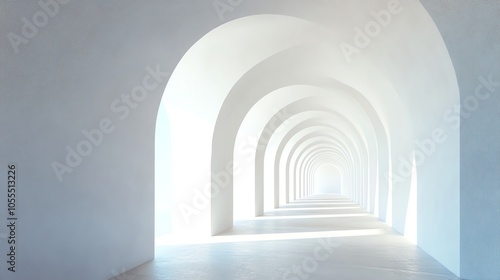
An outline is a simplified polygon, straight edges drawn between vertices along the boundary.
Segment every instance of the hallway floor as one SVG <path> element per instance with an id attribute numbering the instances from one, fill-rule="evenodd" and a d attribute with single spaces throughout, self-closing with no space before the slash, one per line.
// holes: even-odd
<path id="1" fill-rule="evenodd" d="M 118 280 L 246 280 L 254 279 L 265 280 L 338 279 L 342 280 L 357 279 L 397 280 L 408 279 L 436 280 L 441 279 L 459 279 L 434 259 L 388 226 L 347 199 L 337 195 L 317 195 L 296 201 L 252 220 L 236 222 L 233 228 L 200 244 L 157 246 L 156 251 L 156 259 L 114 278 Z"/>

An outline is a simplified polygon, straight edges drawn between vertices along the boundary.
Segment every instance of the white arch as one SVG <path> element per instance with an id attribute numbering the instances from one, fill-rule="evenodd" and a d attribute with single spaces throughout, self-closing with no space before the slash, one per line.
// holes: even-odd
<path id="1" fill-rule="evenodd" d="M 210 211 L 200 211 L 191 225 L 183 224 L 181 219 L 174 220 L 175 227 L 186 232 L 218 233 L 232 225 L 232 168 L 230 164 L 234 157 L 234 140 L 245 115 L 260 98 L 275 90 L 292 85 L 319 85 L 325 81 L 333 79 L 361 93 L 381 121 L 375 132 L 387 135 L 388 150 L 378 156 L 377 168 L 385 164 L 394 175 L 401 169 L 400 160 L 419 148 L 412 140 L 426 138 L 435 127 L 449 127 L 441 115 L 450 104 L 458 103 L 458 91 L 452 65 L 445 46 L 433 22 L 418 2 L 407 2 L 404 7 L 405 13 L 398 14 L 393 23 L 349 64 L 338 44 L 353 34 L 347 30 L 339 32 L 332 22 L 323 21 L 319 24 L 313 24 L 305 20 L 279 15 L 260 15 L 235 20 L 212 31 L 195 44 L 186 54 L 174 72 L 165 92 L 163 102 L 169 114 L 172 135 L 173 159 L 177 164 L 172 180 L 173 187 L 177 190 L 174 198 L 178 204 L 190 204 L 195 190 L 201 190 L 206 186 L 219 189 L 211 199 Z M 419 167 L 419 183 L 437 175 L 435 167 L 447 163 L 449 168 L 444 172 L 455 180 L 440 189 L 428 189 L 429 196 L 418 199 L 419 203 L 442 203 L 441 199 L 458 190 L 458 134 L 452 130 L 446 133 L 448 145 L 439 147 L 444 154 L 454 154 L 451 158 L 444 158 L 441 153 L 426 158 L 426 164 Z M 387 204 L 386 215 L 397 231 L 404 231 L 410 186 L 410 178 L 397 179 L 393 176 L 384 182 L 379 173 L 371 173 L 364 178 L 389 187 L 386 194 L 381 190 L 375 204 Z M 428 236 L 419 237 L 419 243 L 430 250 L 441 261 L 456 271 L 458 263 L 453 254 L 458 250 L 458 199 L 445 202 L 450 206 L 447 213 L 451 237 L 444 240 Z M 430 214 L 418 216 L 431 226 L 437 220 Z M 363 17 L 354 17 L 343 24 L 356 26 Z M 431 250 L 445 246 L 447 256 Z M 361 12 L 359 3 L 345 4 L 351 5 Z M 202 174 L 199 178 L 191 178 L 190 173 Z M 419 29 L 413 28 L 417 19 Z M 185 149 L 184 144 L 191 144 Z"/>

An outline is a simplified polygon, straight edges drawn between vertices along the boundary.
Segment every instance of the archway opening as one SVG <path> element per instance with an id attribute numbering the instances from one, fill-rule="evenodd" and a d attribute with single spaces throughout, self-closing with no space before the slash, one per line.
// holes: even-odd
<path id="1" fill-rule="evenodd" d="M 332 164 L 323 164 L 317 168 L 314 174 L 314 194 L 328 194 L 326 193 L 340 194 L 342 185 L 342 176 L 340 172 L 337 167 Z"/>
<path id="2" fill-rule="evenodd" d="M 370 211 L 375 212 L 401 232 L 406 227 L 411 181 L 405 164 L 409 156 L 432 136 L 437 127 L 449 128 L 446 120 L 439 121 L 450 103 L 458 101 L 458 93 L 450 61 L 438 32 L 420 8 L 407 6 L 405 10 L 413 9 L 422 16 L 420 27 L 425 33 L 413 33 L 410 43 L 407 34 L 414 24 L 414 18 L 401 16 L 396 25 L 349 65 L 337 46 L 345 37 L 327 32 L 335 27 L 327 23 L 317 25 L 302 19 L 276 15 L 264 15 L 245 17 L 220 26 L 199 40 L 185 55 L 172 75 L 162 100 L 170 120 L 170 152 L 171 168 L 156 172 L 170 172 L 167 185 L 171 188 L 172 231 L 177 231 L 180 236 L 195 235 L 215 235 L 231 227 L 234 219 L 234 170 L 245 170 L 235 158 L 236 138 L 246 114 L 257 102 L 274 91 L 291 86 L 315 86 L 329 90 L 330 97 L 335 92 L 342 93 L 334 101 L 321 96 L 321 105 L 327 109 L 337 104 L 339 108 L 357 104 L 360 109 L 365 109 L 367 118 L 350 109 L 345 125 L 334 124 L 342 130 L 333 137 L 347 138 L 337 147 L 349 159 L 342 167 L 343 177 L 338 175 L 336 181 L 324 174 L 322 181 L 329 181 L 322 191 L 339 191 L 330 187 L 340 178 L 340 189 Z M 419 182 L 418 219 L 432 225 L 443 220 L 419 206 L 441 204 L 458 186 L 451 181 L 436 185 L 436 166 L 449 166 L 445 178 L 458 178 L 458 132 L 450 130 L 446 135 L 447 143 L 418 166 Z M 275 207 L 281 198 L 300 197 L 310 190 L 309 164 L 315 144 L 305 136 L 283 147 L 283 170 L 278 156 L 271 157 L 268 164 L 275 173 L 269 185 L 275 187 L 267 195 L 270 207 Z M 436 227 L 427 227 L 428 234 L 419 236 L 419 244 L 432 250 L 450 239 L 448 247 L 456 249 L 458 217 L 454 210 L 458 204 L 456 199 L 451 201 L 447 220 L 449 233 L 456 237 L 438 240 L 433 233 Z M 247 201 L 258 210 L 266 195 L 261 193 L 266 172 L 261 170 L 254 170 L 263 174 L 245 177 L 244 181 L 251 187 Z M 263 110 L 253 121 L 243 140 L 257 139 L 271 114 L 262 115 Z M 433 251 L 434 255 L 449 264 L 454 262 L 451 255 Z M 258 164 L 251 160 L 248 165 L 262 167 L 266 159 L 263 153 Z M 278 143 L 269 146 L 277 156 L 281 147 Z M 353 18 L 352 22 L 347 19 L 349 26 L 358 24 Z M 292 95 L 287 95 L 287 101 L 292 102 Z M 400 47 L 397 42 L 404 42 L 404 47 Z M 426 112 L 417 110 L 425 106 Z M 250 150 L 257 150 L 254 144 Z M 418 58 L 414 64 L 412 58 Z"/>

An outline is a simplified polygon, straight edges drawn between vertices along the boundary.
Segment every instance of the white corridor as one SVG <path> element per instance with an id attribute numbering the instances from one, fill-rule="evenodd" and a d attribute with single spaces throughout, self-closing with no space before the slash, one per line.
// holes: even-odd
<path id="1" fill-rule="evenodd" d="M 383 280 L 420 279 L 425 280 L 458 279 L 437 261 L 372 215 L 366 212 L 347 198 L 337 195 L 316 195 L 298 200 L 255 219 L 235 222 L 234 227 L 220 235 L 193 244 L 173 245 L 167 239 L 161 244 L 157 244 L 155 260 L 114 278 L 116 280 L 198 280 L 307 279 L 315 280 L 326 279 L 378 279 Z"/>

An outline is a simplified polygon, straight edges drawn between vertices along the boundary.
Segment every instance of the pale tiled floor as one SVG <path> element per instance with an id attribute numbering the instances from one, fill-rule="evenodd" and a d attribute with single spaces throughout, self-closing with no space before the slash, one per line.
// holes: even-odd
<path id="1" fill-rule="evenodd" d="M 223 234 L 212 238 L 209 243 L 157 247 L 156 259 L 115 278 L 121 280 L 214 280 L 287 279 L 291 280 L 320 279 L 378 279 L 382 280 L 401 279 L 420 279 L 424 280 L 445 279 L 459 279 L 435 260 L 385 224 L 342 197 L 333 195 L 318 195 L 297 201 L 253 220 L 236 222 L 234 227 Z"/>

